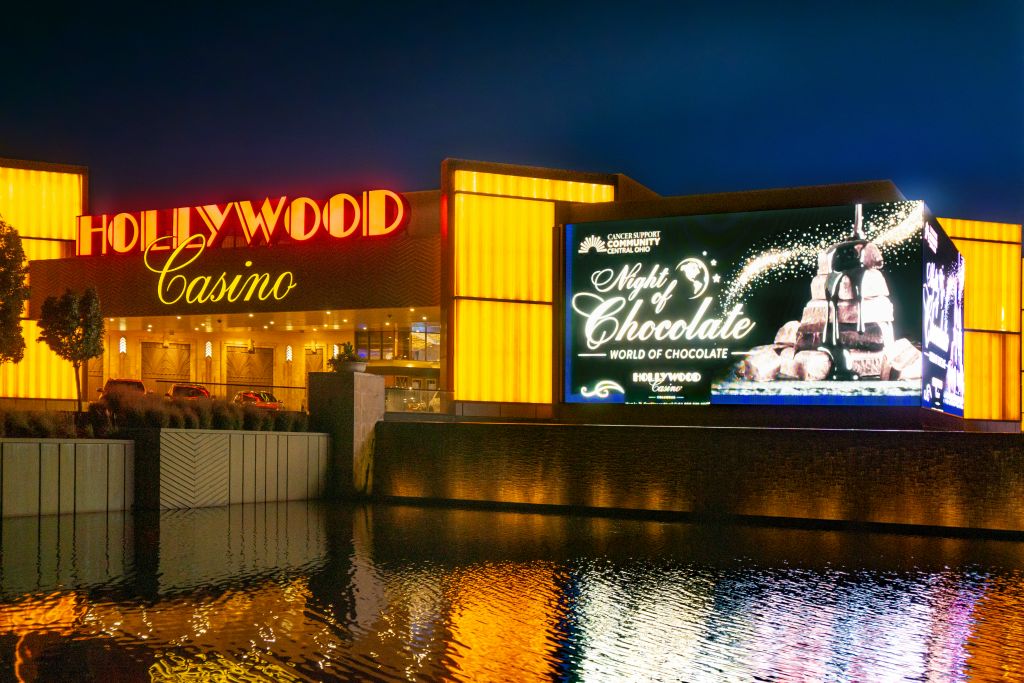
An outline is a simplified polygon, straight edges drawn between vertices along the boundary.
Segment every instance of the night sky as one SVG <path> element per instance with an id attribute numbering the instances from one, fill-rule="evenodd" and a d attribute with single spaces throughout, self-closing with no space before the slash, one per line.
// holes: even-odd
<path id="1" fill-rule="evenodd" d="M 384 186 L 400 190 L 437 189 L 441 159 L 455 157 L 627 174 L 663 194 L 686 194 L 890 178 L 912 199 L 924 199 L 937 215 L 1019 222 L 1024 216 L 1024 2 L 950 3 L 718 3 L 700 9 L 679 2 L 664 5 L 480 3 L 464 6 L 418 3 L 416 9 L 398 11 L 399 2 L 326 11 L 292 1 L 274 10 L 178 10 L 161 15 L 144 8 L 120 16 L 93 9 L 70 15 L 38 2 L 39 12 L 3 15 L 0 91 L 0 156 L 87 165 L 91 172 L 91 212 L 165 207 L 294 193 L 312 196 Z"/>

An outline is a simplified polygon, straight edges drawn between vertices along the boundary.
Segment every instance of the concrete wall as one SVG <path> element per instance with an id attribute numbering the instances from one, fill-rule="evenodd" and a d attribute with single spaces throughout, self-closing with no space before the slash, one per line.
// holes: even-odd
<path id="1" fill-rule="evenodd" d="M 376 423 L 384 418 L 385 400 L 384 377 L 361 372 L 309 373 L 310 427 L 329 434 L 332 447 L 330 470 L 332 478 L 329 488 L 331 495 L 342 497 L 367 494 L 372 490 L 373 458 Z"/>
<path id="2" fill-rule="evenodd" d="M 110 511 L 130 509 L 133 502 L 134 445 L 132 441 L 0 438 L 0 507 L 3 517 Z"/>
<path id="3" fill-rule="evenodd" d="M 140 436 L 136 486 L 136 495 L 139 507 L 147 509 L 178 509 L 246 503 L 317 499 L 325 493 L 328 463 L 329 441 L 327 434 L 179 429 L 162 429 L 157 433 Z"/>
<path id="4" fill-rule="evenodd" d="M 690 513 L 713 516 L 729 515 L 1024 531 L 1024 438 L 1020 435 L 910 431 L 608 426 L 519 424 L 381 422 L 378 426 L 374 470 L 374 493 L 379 496 Z"/>

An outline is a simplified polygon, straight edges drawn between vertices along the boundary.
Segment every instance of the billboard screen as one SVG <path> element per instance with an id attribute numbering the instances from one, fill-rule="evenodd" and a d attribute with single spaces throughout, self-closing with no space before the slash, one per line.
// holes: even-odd
<path id="1" fill-rule="evenodd" d="M 963 397 L 962 310 L 963 260 L 921 201 L 571 224 L 566 227 L 565 400 L 572 403 L 763 404 L 928 406 L 956 413 Z M 936 342 L 925 347 L 930 329 Z M 930 272 L 934 291 L 926 289 Z"/>

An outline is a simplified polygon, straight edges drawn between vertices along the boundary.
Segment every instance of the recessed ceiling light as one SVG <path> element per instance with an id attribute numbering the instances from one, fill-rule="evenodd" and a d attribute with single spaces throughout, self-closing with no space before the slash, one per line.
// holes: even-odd
<path id="1" fill-rule="evenodd" d="M 253 313 L 249 313 L 248 316 L 248 317 L 252 318 L 254 315 Z"/>
<path id="2" fill-rule="evenodd" d="M 325 311 L 326 316 L 327 315 L 331 315 L 331 311 Z"/>
<path id="3" fill-rule="evenodd" d="M 177 318 L 176 319 L 180 320 L 181 318 L 181 316 L 179 315 L 175 317 Z"/>

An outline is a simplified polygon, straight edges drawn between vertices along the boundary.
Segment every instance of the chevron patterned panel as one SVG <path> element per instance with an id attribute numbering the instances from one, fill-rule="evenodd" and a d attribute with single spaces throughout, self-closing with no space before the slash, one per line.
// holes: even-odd
<path id="1" fill-rule="evenodd" d="M 229 460 L 229 434 L 182 430 L 161 430 L 160 441 L 160 506 L 164 509 L 191 508 L 228 504 Z"/>

